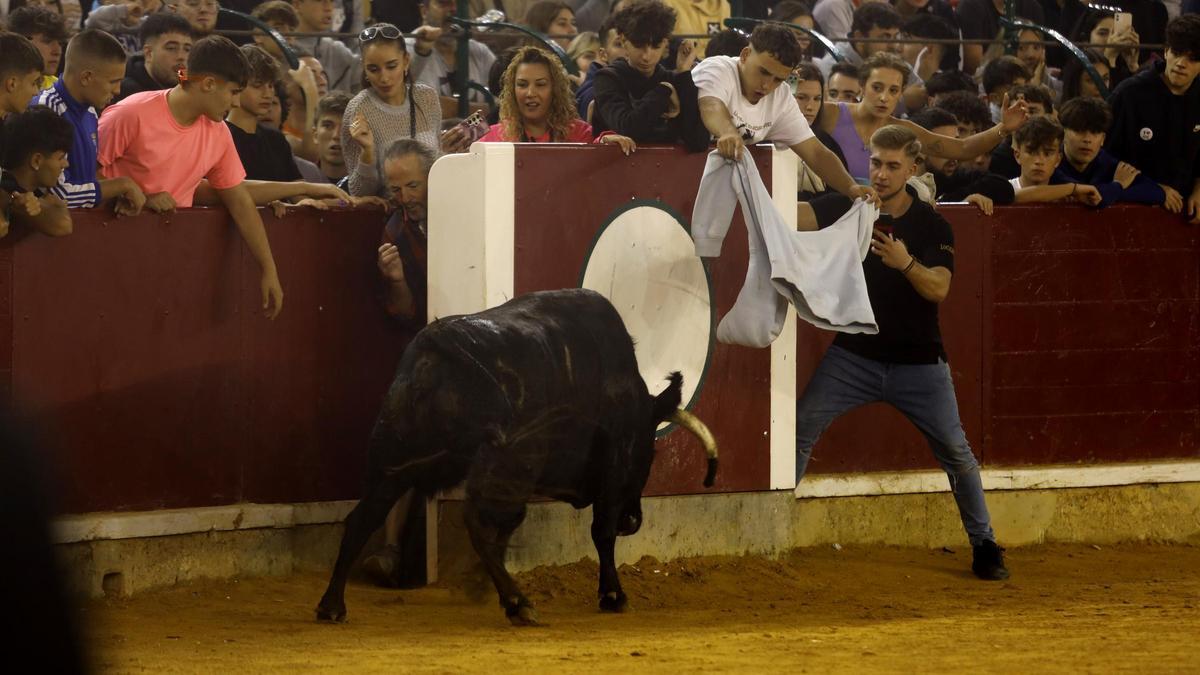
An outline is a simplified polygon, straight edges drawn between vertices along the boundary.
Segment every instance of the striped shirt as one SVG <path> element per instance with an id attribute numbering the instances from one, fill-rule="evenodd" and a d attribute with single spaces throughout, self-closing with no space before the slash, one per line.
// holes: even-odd
<path id="1" fill-rule="evenodd" d="M 69 165 L 51 192 L 64 200 L 69 208 L 90 208 L 100 204 L 102 194 L 96 173 L 98 115 L 95 108 L 75 100 L 67 90 L 62 80 L 58 80 L 50 87 L 40 92 L 30 104 L 47 106 L 71 123 L 74 133 L 71 149 L 68 153 Z"/>

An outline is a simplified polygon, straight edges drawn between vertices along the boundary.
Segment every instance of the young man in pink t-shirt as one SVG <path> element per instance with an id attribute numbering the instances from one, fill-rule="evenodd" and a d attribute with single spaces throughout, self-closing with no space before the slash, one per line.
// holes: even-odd
<path id="1" fill-rule="evenodd" d="M 250 191 L 244 183 L 245 173 L 224 119 L 239 91 L 247 84 L 249 68 L 245 57 L 233 42 L 216 35 L 197 41 L 189 54 L 186 72 L 174 89 L 137 93 L 106 109 L 100 119 L 98 160 L 104 177 L 128 176 L 141 186 L 147 197 L 146 208 L 160 212 L 191 206 L 200 181 L 205 178 L 228 210 L 262 271 L 261 286 L 264 312 L 273 319 L 281 309 L 283 295 L 265 229 Z"/>

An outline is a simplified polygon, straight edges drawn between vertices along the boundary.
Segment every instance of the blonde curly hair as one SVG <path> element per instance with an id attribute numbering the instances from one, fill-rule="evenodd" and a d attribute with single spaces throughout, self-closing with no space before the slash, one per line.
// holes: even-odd
<path id="1" fill-rule="evenodd" d="M 544 49 L 534 46 L 525 46 L 518 50 L 503 74 L 500 102 L 500 117 L 506 138 L 517 140 L 522 136 L 523 128 L 520 107 L 516 99 L 515 84 L 517 70 L 521 64 L 542 64 L 546 66 L 552 82 L 552 93 L 549 110 L 546 120 L 552 141 L 557 142 L 567 138 L 572 123 L 578 118 L 567 72 L 559 60 Z"/>

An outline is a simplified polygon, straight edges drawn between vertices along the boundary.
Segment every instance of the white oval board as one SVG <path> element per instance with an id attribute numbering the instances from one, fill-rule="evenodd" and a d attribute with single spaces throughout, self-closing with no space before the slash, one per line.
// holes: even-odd
<path id="1" fill-rule="evenodd" d="M 634 341 L 640 372 L 652 395 L 661 392 L 666 386 L 665 377 L 677 369 L 683 376 L 683 406 L 690 404 L 705 372 L 710 348 L 712 313 L 709 283 L 701 260 L 696 256 L 692 240 L 682 224 L 668 211 L 651 206 L 635 206 L 613 219 L 599 236 L 587 260 L 582 286 L 601 293 L 614 304 Z"/>

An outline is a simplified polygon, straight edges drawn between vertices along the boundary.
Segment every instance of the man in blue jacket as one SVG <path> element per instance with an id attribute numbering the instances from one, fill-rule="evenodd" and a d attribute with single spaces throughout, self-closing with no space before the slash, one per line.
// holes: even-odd
<path id="1" fill-rule="evenodd" d="M 1106 206 L 1118 202 L 1129 202 L 1166 206 L 1166 193 L 1162 186 L 1145 176 L 1133 165 L 1119 160 L 1103 149 L 1107 129 L 1111 126 L 1112 117 L 1109 105 L 1097 97 L 1079 97 L 1066 102 L 1060 111 L 1059 120 L 1064 129 L 1063 157 L 1065 161 L 1060 164 L 1051 182 L 1091 184 L 1096 187 L 1102 198 L 1099 206 Z"/>

